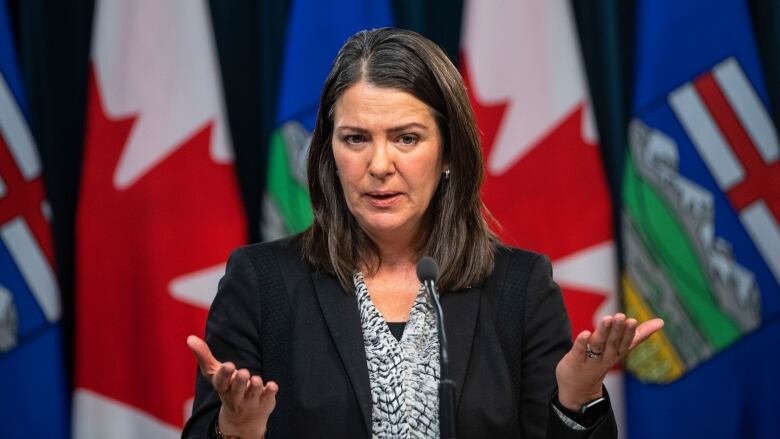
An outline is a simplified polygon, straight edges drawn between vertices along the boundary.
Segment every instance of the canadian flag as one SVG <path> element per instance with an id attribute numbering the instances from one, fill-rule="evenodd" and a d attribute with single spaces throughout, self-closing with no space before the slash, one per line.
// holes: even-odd
<path id="1" fill-rule="evenodd" d="M 617 305 L 616 259 L 608 188 L 605 181 L 578 43 L 575 24 L 569 0 L 521 0 L 509 2 L 478 2 L 471 0 L 465 4 L 461 67 L 482 135 L 486 172 L 482 193 L 485 204 L 501 226 L 497 232 L 504 242 L 547 254 L 553 262 L 554 278 L 561 287 L 575 335 L 582 330 L 593 328 L 604 314 L 615 312 Z M 607 376 L 607 385 L 620 426 L 623 406 L 622 373 L 615 371 Z"/>
<path id="2" fill-rule="evenodd" d="M 99 0 L 96 4 L 90 71 L 87 129 L 77 223 L 77 270 L 74 438 L 177 438 L 190 410 L 197 364 L 185 344 L 187 334 L 202 334 L 206 316 L 230 250 L 246 242 L 246 224 L 234 171 L 209 10 L 205 0 Z"/>

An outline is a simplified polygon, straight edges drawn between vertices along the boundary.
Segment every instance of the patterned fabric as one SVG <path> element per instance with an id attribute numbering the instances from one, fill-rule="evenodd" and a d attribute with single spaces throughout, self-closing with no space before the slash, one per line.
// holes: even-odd
<path id="1" fill-rule="evenodd" d="M 362 273 L 355 273 L 354 279 L 362 326 L 364 345 L 366 352 L 373 408 L 372 413 L 372 437 L 376 439 L 393 438 L 439 438 L 438 406 L 439 362 L 439 347 L 434 310 L 422 285 L 413 306 L 401 340 L 396 340 L 384 319 L 371 300 Z"/>
<path id="2" fill-rule="evenodd" d="M 557 416 L 561 419 L 566 426 L 571 429 L 577 431 L 583 431 L 587 428 L 578 423 L 570 418 L 565 414 L 554 404 L 552 404 L 552 407 Z"/>

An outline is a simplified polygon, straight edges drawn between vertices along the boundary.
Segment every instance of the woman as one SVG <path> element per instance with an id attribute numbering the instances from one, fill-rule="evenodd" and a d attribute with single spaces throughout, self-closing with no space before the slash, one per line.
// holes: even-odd
<path id="1" fill-rule="evenodd" d="M 662 326 L 660 319 L 641 324 L 620 314 L 606 317 L 592 334 L 586 330 L 570 342 L 570 327 L 559 289 L 552 280 L 549 261 L 541 255 L 501 245 L 485 224 L 479 190 L 482 179 L 482 157 L 477 129 L 461 76 L 438 47 L 412 31 L 381 29 L 354 34 L 340 51 L 324 86 L 308 158 L 309 189 L 315 218 L 312 226 L 299 237 L 241 248 L 232 254 L 209 315 L 205 342 L 193 336 L 187 340 L 200 365 L 194 409 L 182 437 L 438 437 L 438 347 L 433 310 L 415 275 L 415 264 L 422 255 L 431 255 L 443 269 L 438 282 L 449 341 L 451 370 L 456 386 L 457 437 L 616 437 L 615 423 L 602 382 L 607 371 L 637 344 Z"/>

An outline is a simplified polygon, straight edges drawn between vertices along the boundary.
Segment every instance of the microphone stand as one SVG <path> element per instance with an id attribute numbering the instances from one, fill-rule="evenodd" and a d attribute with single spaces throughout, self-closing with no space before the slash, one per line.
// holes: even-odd
<path id="1" fill-rule="evenodd" d="M 424 285 L 433 303 L 436 316 L 439 341 L 440 361 L 440 374 L 439 393 L 440 405 L 439 409 L 440 437 L 443 439 L 455 439 L 455 384 L 450 375 L 447 339 L 445 331 L 443 313 L 440 302 L 436 294 L 436 288 L 433 280 L 425 280 Z"/>

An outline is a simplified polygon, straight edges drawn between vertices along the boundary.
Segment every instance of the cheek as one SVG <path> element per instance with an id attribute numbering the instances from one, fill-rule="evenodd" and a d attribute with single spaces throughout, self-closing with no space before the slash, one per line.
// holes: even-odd
<path id="1" fill-rule="evenodd" d="M 419 160 L 414 161 L 415 171 L 415 175 L 420 176 L 418 182 L 417 182 L 420 187 L 424 187 L 426 192 L 430 192 L 431 195 L 435 190 L 438 184 L 441 173 L 441 164 L 438 155 L 430 154 L 430 156 L 418 159 Z"/>
<path id="2" fill-rule="evenodd" d="M 359 165 L 354 157 L 350 157 L 344 154 L 340 154 L 334 150 L 334 160 L 336 167 L 336 174 L 347 197 L 348 199 L 350 195 L 350 189 L 355 187 L 359 180 Z"/>

